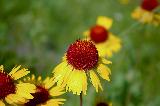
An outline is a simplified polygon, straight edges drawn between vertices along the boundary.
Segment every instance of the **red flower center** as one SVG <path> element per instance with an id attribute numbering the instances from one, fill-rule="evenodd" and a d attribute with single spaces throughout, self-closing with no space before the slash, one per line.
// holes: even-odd
<path id="1" fill-rule="evenodd" d="M 91 40 L 92 40 L 96 43 L 100 43 L 106 41 L 108 38 L 108 32 L 103 26 L 97 25 L 93 27 L 90 29 L 90 34 Z"/>
<path id="2" fill-rule="evenodd" d="M 142 8 L 148 11 L 152 11 L 153 10 L 157 7 L 159 6 L 159 4 L 157 0 L 143 0 L 142 4 L 141 5 Z"/>
<path id="3" fill-rule="evenodd" d="M 14 94 L 16 90 L 16 88 L 14 82 L 15 81 L 11 78 L 12 77 L 3 72 L 0 72 L 0 100 L 5 98 L 6 96 L 10 94 Z"/>
<path id="4" fill-rule="evenodd" d="M 30 101 L 26 103 L 25 106 L 37 106 L 38 104 L 42 104 L 46 102 L 49 98 L 50 95 L 49 94 L 48 89 L 47 91 L 44 87 L 40 86 L 37 86 L 37 90 L 36 93 L 34 93 L 32 94 L 34 98 L 30 100 L 28 100 Z"/>
<path id="5" fill-rule="evenodd" d="M 106 103 L 100 102 L 102 103 L 99 103 L 95 106 L 110 106 Z"/>
<path id="6" fill-rule="evenodd" d="M 67 51 L 67 59 L 68 63 L 72 65 L 75 69 L 87 71 L 88 70 L 95 67 L 97 65 L 98 59 L 98 52 L 95 46 L 91 41 L 83 40 L 77 40 L 76 42 L 70 45 Z"/>

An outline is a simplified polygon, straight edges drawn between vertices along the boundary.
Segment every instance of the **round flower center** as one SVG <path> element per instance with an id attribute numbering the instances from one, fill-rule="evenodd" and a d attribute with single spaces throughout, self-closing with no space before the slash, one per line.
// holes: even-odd
<path id="1" fill-rule="evenodd" d="M 3 72 L 0 72 L 0 100 L 5 98 L 7 95 L 15 93 L 16 89 L 16 87 L 14 83 L 14 80 L 11 78 L 12 77 Z"/>
<path id="2" fill-rule="evenodd" d="M 25 106 L 37 106 L 38 104 L 42 104 L 46 102 L 49 98 L 49 94 L 48 90 L 47 90 L 41 86 L 37 86 L 37 90 L 36 93 L 34 93 L 32 94 L 34 98 L 30 100 L 28 100 L 30 101 L 26 103 Z"/>
<path id="3" fill-rule="evenodd" d="M 106 103 L 100 102 L 102 103 L 99 103 L 95 106 L 110 106 Z"/>
<path id="4" fill-rule="evenodd" d="M 77 40 L 76 42 L 70 45 L 67 51 L 67 55 L 66 53 L 68 63 L 74 67 L 75 69 L 87 71 L 88 70 L 95 67 L 97 65 L 98 59 L 98 52 L 95 46 L 91 41 L 83 40 Z"/>
<path id="5" fill-rule="evenodd" d="M 108 38 L 108 32 L 103 26 L 97 25 L 93 27 L 90 29 L 90 34 L 91 40 L 92 40 L 96 43 L 100 43 L 106 41 Z"/>
<path id="6" fill-rule="evenodd" d="M 143 0 L 142 4 L 141 5 L 142 8 L 148 11 L 152 11 L 154 9 L 159 6 L 159 4 L 157 0 Z"/>

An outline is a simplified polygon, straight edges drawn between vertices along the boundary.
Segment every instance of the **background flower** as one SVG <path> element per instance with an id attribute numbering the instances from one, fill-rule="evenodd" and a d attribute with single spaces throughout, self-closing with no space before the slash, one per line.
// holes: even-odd
<path id="1" fill-rule="evenodd" d="M 155 25 L 159 25 L 160 21 L 160 19 L 157 17 L 160 17 L 160 13 L 157 13 L 156 10 L 159 6 L 159 1 L 157 0 L 142 0 L 140 6 L 139 6 L 133 11 L 132 16 L 133 18 L 143 23 L 153 24 Z"/>
<path id="2" fill-rule="evenodd" d="M 99 53 L 100 56 L 109 57 L 110 57 L 114 54 L 112 53 L 118 52 L 121 48 L 121 42 L 120 38 L 116 36 L 111 32 L 110 33 L 110 29 L 113 23 L 113 20 L 110 18 L 104 16 L 100 16 L 97 18 L 96 25 L 92 26 L 88 31 L 84 32 L 85 39 L 87 39 L 92 40 L 95 44 Z"/>
<path id="3" fill-rule="evenodd" d="M 6 73 L 2 64 L 0 67 L 0 104 L 1 106 L 5 106 L 5 104 L 7 105 L 9 104 L 14 105 L 25 103 L 28 99 L 32 99 L 34 97 L 30 94 L 35 92 L 35 88 L 36 88 L 33 84 L 27 83 L 22 83 L 14 82 L 17 80 L 23 77 L 29 73 L 31 72 L 27 71 L 29 69 L 22 68 L 24 69 L 20 69 L 21 66 L 14 67 L 10 73 Z M 7 101 L 8 104 L 6 104 Z"/>
<path id="4" fill-rule="evenodd" d="M 62 102 L 66 100 L 58 97 L 56 96 L 59 96 L 65 93 L 63 90 L 65 89 L 61 86 L 55 86 L 55 82 L 54 78 L 50 78 L 48 77 L 43 81 L 42 82 L 42 77 L 40 76 L 37 78 L 35 78 L 35 75 L 33 75 L 30 77 L 25 78 L 22 82 L 26 82 L 31 83 L 35 85 L 36 85 L 36 91 L 37 92 L 33 93 L 32 94 L 34 98 L 29 100 L 28 102 L 23 105 L 26 106 L 59 106 L 65 103 Z"/>

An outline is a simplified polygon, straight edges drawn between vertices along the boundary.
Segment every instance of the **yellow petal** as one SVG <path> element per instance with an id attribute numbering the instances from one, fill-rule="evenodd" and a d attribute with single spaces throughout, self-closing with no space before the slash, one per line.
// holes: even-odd
<path id="1" fill-rule="evenodd" d="M 27 99 L 33 99 L 33 95 L 32 97 L 31 93 L 35 93 L 36 89 L 36 86 L 32 84 L 28 83 L 21 83 L 16 85 L 17 89 L 16 94 Z"/>
<path id="2" fill-rule="evenodd" d="M 90 78 L 93 85 L 96 89 L 96 92 L 98 92 L 98 88 L 100 88 L 102 90 L 104 89 L 102 87 L 99 79 L 95 72 L 92 70 L 89 71 L 90 75 Z"/>
<path id="3" fill-rule="evenodd" d="M 27 100 L 22 97 L 16 94 L 11 94 L 9 95 L 5 98 L 5 99 L 7 103 L 12 104 L 24 104 L 26 101 Z"/>
<path id="4" fill-rule="evenodd" d="M 48 82 L 50 79 L 51 78 L 47 77 L 46 78 L 43 82 L 44 84 Z"/>
<path id="5" fill-rule="evenodd" d="M 110 80 L 109 76 L 111 73 L 110 69 L 106 66 L 102 64 L 99 64 L 98 69 L 97 67 L 97 71 L 102 78 L 106 80 L 110 81 Z"/>
<path id="6" fill-rule="evenodd" d="M 111 33 L 110 32 L 109 38 L 106 42 L 98 44 L 96 46 L 98 50 L 100 56 L 105 57 L 111 57 L 114 52 L 118 52 L 121 48 L 121 40 L 116 36 Z"/>
<path id="7" fill-rule="evenodd" d="M 39 75 L 37 80 L 40 81 L 42 80 L 42 77 L 40 76 Z"/>
<path id="8" fill-rule="evenodd" d="M 100 58 L 100 60 L 101 60 L 103 64 L 112 64 L 112 62 L 104 58 Z"/>
<path id="9" fill-rule="evenodd" d="M 132 18 L 133 18 L 140 21 L 140 22 L 145 23 L 151 23 L 153 19 L 153 15 L 154 17 L 153 12 L 150 12 L 145 10 L 140 7 L 139 7 L 135 9 L 132 14 Z"/>
<path id="10" fill-rule="evenodd" d="M 113 21 L 112 19 L 104 16 L 99 16 L 97 20 L 97 24 L 102 26 L 106 28 L 107 30 L 111 28 Z"/>
<path id="11" fill-rule="evenodd" d="M 10 73 L 8 74 L 14 78 L 14 80 L 16 80 L 28 74 L 29 73 L 31 72 L 26 70 L 29 70 L 24 68 L 20 70 L 17 70 L 22 66 L 17 66 L 19 67 L 14 67 Z"/>
<path id="12" fill-rule="evenodd" d="M 0 70 L 2 73 L 4 69 L 3 65 L 0 65 Z"/>
<path id="13" fill-rule="evenodd" d="M 43 104 L 40 106 L 59 106 L 65 103 L 62 102 L 66 100 L 64 99 L 59 99 L 61 98 L 57 99 L 52 99 L 48 100 L 46 104 L 43 105 Z"/>
<path id="14" fill-rule="evenodd" d="M 5 106 L 5 103 L 4 105 L 3 101 L 0 100 L 0 106 Z"/>
<path id="15" fill-rule="evenodd" d="M 64 88 L 62 87 L 57 86 L 55 87 L 54 87 L 49 90 L 49 94 L 52 96 L 58 96 L 64 94 L 66 92 L 63 92 Z"/>
<path id="16" fill-rule="evenodd" d="M 33 82 L 35 80 L 35 76 L 36 75 L 32 74 L 31 79 Z"/>
<path id="17" fill-rule="evenodd" d="M 84 71 L 80 70 L 73 70 L 70 75 L 69 78 L 68 82 L 67 83 L 66 89 L 73 92 L 73 94 L 81 95 L 80 94 L 82 91 L 85 95 L 86 94 L 87 86 L 87 80 L 86 73 Z"/>
<path id="18" fill-rule="evenodd" d="M 54 78 L 50 78 L 47 82 L 44 83 L 46 89 L 47 88 L 48 89 L 52 87 L 55 83 L 55 82 Z"/>
<path id="19" fill-rule="evenodd" d="M 9 74 L 10 75 L 11 75 L 17 72 L 21 66 L 22 65 L 16 66 L 18 67 L 15 66 Z"/>
<path id="20" fill-rule="evenodd" d="M 62 85 L 63 83 L 65 86 L 68 79 L 68 75 L 69 76 L 72 70 L 72 67 L 69 65 L 68 65 L 66 61 L 65 61 L 61 63 L 53 70 L 55 81 L 56 81 L 58 85 Z"/>

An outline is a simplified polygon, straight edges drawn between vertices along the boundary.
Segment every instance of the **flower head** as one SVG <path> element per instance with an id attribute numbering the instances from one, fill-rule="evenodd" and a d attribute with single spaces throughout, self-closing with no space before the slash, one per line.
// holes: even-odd
<path id="1" fill-rule="evenodd" d="M 36 85 L 36 92 L 34 93 L 32 93 L 32 95 L 34 98 L 29 100 L 28 102 L 23 105 L 26 106 L 59 106 L 64 103 L 62 102 L 66 100 L 65 99 L 57 98 L 56 97 L 61 95 L 65 92 L 63 92 L 63 87 L 58 86 L 54 86 L 55 84 L 54 78 L 51 78 L 47 77 L 43 82 L 41 76 L 40 76 L 36 79 L 34 75 L 33 75 L 30 77 L 25 78 L 23 82 L 28 82 Z"/>
<path id="2" fill-rule="evenodd" d="M 95 44 L 99 53 L 100 56 L 104 56 L 111 57 L 114 51 L 115 52 L 116 52 L 120 50 L 121 46 L 121 42 L 119 38 L 114 35 L 109 31 L 112 25 L 112 19 L 102 16 L 99 16 L 97 20 L 97 21 L 96 25 L 95 25 L 88 30 L 89 31 L 84 32 L 85 39 L 87 39 L 92 40 Z"/>
<path id="3" fill-rule="evenodd" d="M 156 13 L 154 10 L 159 7 L 159 3 L 158 0 L 143 0 L 140 6 L 135 9 L 132 14 L 132 17 L 137 20 L 141 22 L 141 23 L 145 23 L 150 24 L 150 23 L 155 25 L 159 25 L 160 24 L 160 20 L 159 16 L 160 18 L 160 13 Z"/>
<path id="4" fill-rule="evenodd" d="M 143 0 L 141 4 L 141 8 L 142 8 L 148 11 L 152 11 L 153 10 L 159 6 L 158 0 Z"/>
<path id="5" fill-rule="evenodd" d="M 31 99 L 34 97 L 29 93 L 33 93 L 35 92 L 35 88 L 36 88 L 33 84 L 27 83 L 23 83 L 19 84 L 15 81 L 22 77 L 28 74 L 30 72 L 26 70 L 28 69 L 22 68 L 24 69 L 20 69 L 21 66 L 16 67 L 15 66 L 9 74 L 4 71 L 3 65 L 1 65 L 0 68 L 0 80 L 1 78 L 0 83 L 0 106 L 4 106 L 3 100 L 4 101 L 5 101 L 9 104 L 20 104 L 25 103 L 27 99 Z"/>
<path id="6" fill-rule="evenodd" d="M 67 51 L 66 57 L 69 64 L 73 66 L 74 68 L 79 70 L 83 70 L 87 71 L 87 70 L 91 69 L 97 65 L 98 59 L 98 52 L 94 44 L 90 41 L 85 41 L 77 40 L 76 42 L 70 45 Z"/>
<path id="7" fill-rule="evenodd" d="M 90 77 L 91 81 L 97 92 L 99 87 L 102 91 L 102 87 L 99 79 L 96 73 L 97 73 L 104 79 L 110 81 L 109 77 L 110 73 L 110 69 L 106 66 L 106 64 L 110 64 L 111 62 L 101 57 L 100 58 L 97 50 L 96 47 L 92 41 L 84 40 L 78 40 L 76 41 L 70 45 L 63 59 L 62 63 L 59 64 L 53 71 L 55 79 L 56 80 L 58 85 L 64 84 L 65 86 L 66 84 L 66 90 L 72 91 L 74 95 L 75 94 L 79 94 L 78 95 L 82 92 L 85 94 L 86 94 L 87 86 L 87 73 Z"/>

